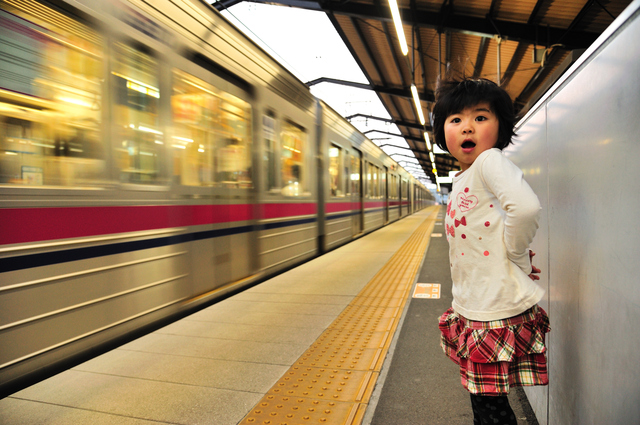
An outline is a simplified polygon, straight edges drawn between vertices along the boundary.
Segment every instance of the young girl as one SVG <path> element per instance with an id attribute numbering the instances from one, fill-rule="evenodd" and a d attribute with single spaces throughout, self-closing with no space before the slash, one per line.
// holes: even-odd
<path id="1" fill-rule="evenodd" d="M 515 118 L 513 104 L 508 94 L 491 81 L 480 79 L 444 82 L 438 89 L 434 109 L 434 135 L 437 145 L 451 153 L 459 162 L 461 170 L 453 179 L 453 189 L 449 196 L 445 225 L 449 246 L 453 301 L 452 306 L 440 317 L 441 343 L 444 352 L 459 366 L 463 386 L 470 392 L 475 424 L 518 424 L 507 398 L 511 386 L 548 385 L 545 352 L 544 334 L 549 331 L 547 312 L 537 306 L 545 291 L 534 282 L 541 271 L 532 265 L 529 246 L 537 230 L 540 205 L 538 198 L 524 179 L 521 171 L 501 153 L 512 142 Z"/>

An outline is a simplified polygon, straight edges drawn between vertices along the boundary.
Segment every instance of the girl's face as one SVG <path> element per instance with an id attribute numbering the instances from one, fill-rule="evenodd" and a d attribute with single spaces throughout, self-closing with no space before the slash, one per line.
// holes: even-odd
<path id="1" fill-rule="evenodd" d="M 466 108 L 460 112 L 449 116 L 445 121 L 444 128 L 446 144 L 449 152 L 459 161 L 462 171 L 468 169 L 478 156 L 483 152 L 494 147 L 498 141 L 499 129 L 499 120 L 491 110 L 488 103 L 482 102 L 474 106 Z"/>

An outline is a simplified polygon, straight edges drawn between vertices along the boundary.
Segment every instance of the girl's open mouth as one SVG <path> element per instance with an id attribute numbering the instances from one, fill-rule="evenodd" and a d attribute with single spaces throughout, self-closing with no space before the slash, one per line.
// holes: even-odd
<path id="1" fill-rule="evenodd" d="M 471 149 L 475 147 L 476 145 L 476 144 L 470 141 L 464 141 L 462 145 L 460 146 L 464 149 Z"/>

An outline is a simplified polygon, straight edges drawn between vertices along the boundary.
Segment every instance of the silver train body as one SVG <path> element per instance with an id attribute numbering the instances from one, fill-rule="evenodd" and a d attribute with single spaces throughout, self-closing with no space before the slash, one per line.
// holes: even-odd
<path id="1" fill-rule="evenodd" d="M 0 0 L 0 331 L 0 385 L 3 395 L 69 363 L 235 292 L 434 203 L 434 197 L 414 178 L 335 112 L 310 94 L 309 89 L 207 5 L 196 0 L 116 1 L 71 0 L 46 3 L 33 0 Z"/>

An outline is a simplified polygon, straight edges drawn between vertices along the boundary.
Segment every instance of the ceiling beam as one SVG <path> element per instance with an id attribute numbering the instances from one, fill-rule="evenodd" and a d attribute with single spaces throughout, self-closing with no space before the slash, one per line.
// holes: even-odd
<path id="1" fill-rule="evenodd" d="M 528 46 L 523 43 L 519 43 L 512 57 L 510 62 L 505 71 L 501 80 L 501 84 L 504 88 L 507 86 L 524 59 L 528 48 Z"/>
<path id="2" fill-rule="evenodd" d="M 242 2 L 244 0 L 219 0 L 215 2 L 210 5 L 219 11 L 220 11 L 224 10 L 230 7 Z"/>
<path id="3" fill-rule="evenodd" d="M 403 68 L 399 59 L 401 57 L 406 60 L 406 57 L 399 51 L 399 43 L 397 39 L 391 36 L 391 32 L 389 28 L 388 22 L 382 22 L 383 32 L 385 36 L 395 67 L 397 73 L 403 81 L 404 86 L 411 86 L 411 80 L 407 83 L 405 73 L 403 72 Z M 395 29 L 393 29 L 393 33 L 395 33 Z"/>
<path id="4" fill-rule="evenodd" d="M 392 87 L 375 85 L 370 84 L 353 82 L 327 77 L 322 77 L 305 83 L 308 87 L 322 83 L 329 83 L 342 85 L 361 89 L 372 90 L 378 93 L 405 98 L 412 100 L 412 95 L 410 89 Z M 419 97 L 421 101 L 430 102 L 435 102 L 435 97 L 433 91 L 427 90 L 423 90 L 419 92 Z"/>
<path id="5" fill-rule="evenodd" d="M 383 118 L 359 113 L 345 117 L 349 121 L 354 118 L 359 117 L 381 121 L 390 123 L 395 124 L 398 126 L 402 126 L 410 128 L 417 129 L 421 131 L 432 131 L 431 127 L 427 125 L 423 126 L 418 122 L 409 122 L 391 119 Z M 424 141 L 424 139 L 410 136 L 402 135 L 402 137 L 409 138 L 413 140 Z"/>
<path id="6" fill-rule="evenodd" d="M 392 156 L 402 156 L 407 158 L 414 159 L 418 161 L 422 160 L 423 161 L 430 161 L 428 157 L 426 158 L 420 158 L 415 156 L 411 156 L 399 153 L 392 153 L 387 155 Z M 416 165 L 419 165 L 417 164 L 413 163 Z"/>
<path id="7" fill-rule="evenodd" d="M 407 25 L 413 24 L 417 26 L 436 29 L 442 32 L 455 32 L 468 33 L 479 36 L 492 37 L 498 34 L 504 39 L 532 44 L 551 46 L 560 42 L 569 49 L 588 48 L 597 38 L 601 34 L 587 31 L 569 31 L 559 28 L 529 23 L 519 23 L 493 19 L 489 20 L 485 17 L 475 17 L 458 14 L 446 7 L 447 13 L 435 12 L 420 10 L 413 11 L 409 8 L 401 8 L 400 13 Z M 372 4 L 349 2 L 338 0 L 326 0 L 320 3 L 321 10 L 335 14 L 344 15 L 362 19 L 370 19 L 382 21 L 392 21 L 387 9 L 381 12 L 379 8 Z M 313 10 L 318 10 L 319 2 L 312 0 L 272 0 L 266 1 L 250 0 L 259 3 L 276 4 Z M 217 2 L 211 5 L 218 9 L 224 7 Z"/>
<path id="8" fill-rule="evenodd" d="M 384 82 L 386 86 L 384 74 L 380 68 L 379 63 L 375 60 L 375 56 L 371 50 L 369 43 L 368 44 L 362 29 L 359 24 L 357 19 L 353 17 L 350 17 L 351 23 L 356 33 L 359 40 L 363 47 L 370 61 L 373 65 L 375 69 L 378 76 L 378 80 Z M 342 39 L 347 44 L 351 44 L 348 41 L 348 36 Z M 365 69 L 362 65 L 361 68 L 366 75 Z M 373 77 L 369 78 L 370 82 Z"/>
<path id="9" fill-rule="evenodd" d="M 375 129 L 372 130 L 369 130 L 364 133 L 366 135 L 372 132 L 374 132 L 388 135 L 411 140 L 416 141 L 423 141 L 425 140 L 418 137 L 408 135 L 400 134 L 393 133 Z M 411 148 L 404 148 L 414 151 L 421 152 L 421 150 L 419 150 Z M 388 144 L 391 146 L 396 146 L 394 145 Z"/>
<path id="10" fill-rule="evenodd" d="M 481 37 L 481 39 L 476 59 L 474 66 L 474 71 L 473 78 L 478 78 L 481 74 L 481 73 L 488 50 L 488 42 L 490 39 L 486 37 Z"/>
<path id="11" fill-rule="evenodd" d="M 502 81 L 502 86 L 507 86 L 513 76 L 514 73 L 518 68 L 523 59 L 529 44 L 520 42 L 504 75 L 504 79 Z M 538 21 L 538 16 L 546 0 L 537 0 L 537 1 L 528 19 L 528 24 L 533 24 Z M 533 84 L 534 78 L 533 78 L 528 82 L 527 86 Z"/>

